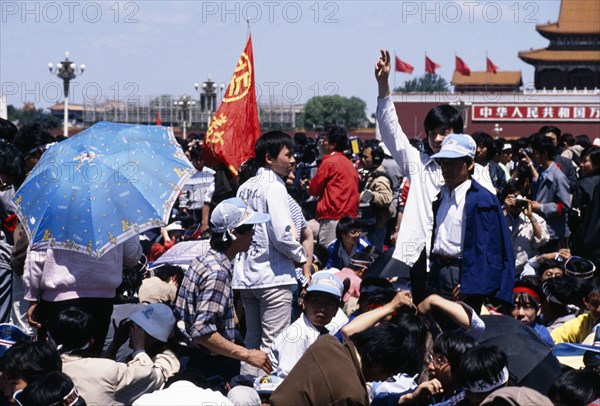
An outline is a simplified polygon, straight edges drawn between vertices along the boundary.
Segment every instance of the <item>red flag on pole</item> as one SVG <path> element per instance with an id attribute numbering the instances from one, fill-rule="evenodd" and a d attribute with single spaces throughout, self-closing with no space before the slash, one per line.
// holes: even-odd
<path id="1" fill-rule="evenodd" d="M 160 113 L 159 111 L 156 115 L 156 125 L 159 126 L 161 125 L 161 122 Z"/>
<path id="2" fill-rule="evenodd" d="M 468 66 L 460 57 L 456 56 L 455 58 L 456 62 L 456 65 L 455 70 L 461 74 L 466 76 L 470 76 L 470 69 Z"/>
<path id="3" fill-rule="evenodd" d="M 410 74 L 412 74 L 414 67 L 411 65 L 403 61 L 397 56 L 395 58 L 395 71 L 398 72 L 402 72 Z"/>
<path id="4" fill-rule="evenodd" d="M 495 74 L 496 74 L 499 69 L 499 67 L 494 64 L 489 58 L 490 57 L 486 57 L 486 63 L 487 67 L 486 68 L 486 72 L 491 72 Z"/>
<path id="5" fill-rule="evenodd" d="M 435 71 L 436 69 L 441 67 L 440 65 L 434 62 L 428 57 L 426 55 L 425 60 L 425 71 L 426 73 L 435 74 Z"/>
<path id="6" fill-rule="evenodd" d="M 207 165 L 215 167 L 224 163 L 233 174 L 237 176 L 237 170 L 241 164 L 254 155 L 254 145 L 260 134 L 260 130 L 255 89 L 253 54 L 251 37 L 249 37 L 245 48 L 238 61 L 231 79 L 224 94 L 222 102 L 211 121 L 205 137 L 202 154 Z"/>

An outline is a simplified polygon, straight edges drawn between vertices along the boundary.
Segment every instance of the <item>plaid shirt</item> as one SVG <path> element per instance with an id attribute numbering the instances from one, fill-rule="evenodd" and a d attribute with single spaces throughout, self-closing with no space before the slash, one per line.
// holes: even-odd
<path id="1" fill-rule="evenodd" d="M 234 311 L 233 292 L 231 288 L 232 270 L 232 264 L 224 253 L 217 252 L 211 248 L 206 254 L 196 258 L 186 272 L 178 293 L 175 311 L 176 317 L 184 322 L 185 326 L 184 334 L 191 342 L 194 338 L 205 336 L 217 332 L 230 341 L 234 341 Z"/>

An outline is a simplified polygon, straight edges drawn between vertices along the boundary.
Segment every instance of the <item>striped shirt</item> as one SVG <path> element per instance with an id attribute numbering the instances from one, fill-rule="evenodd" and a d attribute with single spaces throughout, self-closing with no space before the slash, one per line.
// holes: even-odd
<path id="1" fill-rule="evenodd" d="M 184 335 L 191 341 L 195 338 L 205 336 L 217 332 L 230 341 L 234 341 L 234 329 L 233 290 L 231 289 L 232 265 L 224 253 L 218 252 L 211 248 L 203 255 L 196 258 L 186 272 L 179 291 L 175 306 L 175 314 L 178 320 L 182 320 L 185 325 Z"/>

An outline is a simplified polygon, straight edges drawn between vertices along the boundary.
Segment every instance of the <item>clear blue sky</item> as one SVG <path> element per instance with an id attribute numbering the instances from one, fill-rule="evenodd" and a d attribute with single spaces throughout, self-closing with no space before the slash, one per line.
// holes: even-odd
<path id="1" fill-rule="evenodd" d="M 424 53 L 443 67 L 437 72 L 450 82 L 454 66 L 455 52 L 474 70 L 485 70 L 485 52 L 501 70 L 521 70 L 525 84 L 533 83 L 533 68 L 517 58 L 517 51 L 547 46 L 548 42 L 535 31 L 535 25 L 558 19 L 560 1 L 372 1 L 298 2 L 288 1 L 227 2 L 217 1 L 19 1 L 3 0 L 0 4 L 0 92 L 7 95 L 9 103 L 21 108 L 22 102 L 35 102 L 38 107 L 47 107 L 62 100 L 60 80 L 48 72 L 47 63 L 63 60 L 65 50 L 70 51 L 70 59 L 88 67 L 73 89 L 72 102 L 82 103 L 84 97 L 139 98 L 143 100 L 163 94 L 198 96 L 192 84 L 206 80 L 209 73 L 216 82 L 228 82 L 246 40 L 247 30 L 246 17 L 251 18 L 256 78 L 260 91 L 260 102 L 266 102 L 271 94 L 277 101 L 302 102 L 315 95 L 337 94 L 360 97 L 368 103 L 367 115 L 375 111 L 376 99 L 373 66 L 381 48 L 387 48 L 415 67 L 414 75 L 396 74 L 396 85 L 424 73 Z"/>

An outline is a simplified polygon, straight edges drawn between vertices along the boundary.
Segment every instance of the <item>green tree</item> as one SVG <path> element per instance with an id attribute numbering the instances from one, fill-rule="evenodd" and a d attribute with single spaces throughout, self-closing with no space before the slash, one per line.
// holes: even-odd
<path id="1" fill-rule="evenodd" d="M 309 129 L 318 128 L 325 128 L 332 125 L 341 125 L 351 129 L 363 127 L 366 121 L 366 103 L 359 98 L 355 97 L 348 98 L 337 95 L 332 96 L 316 96 L 309 99 L 305 105 L 304 112 L 299 118 L 297 126 Z"/>
<path id="2" fill-rule="evenodd" d="M 405 81 L 403 85 L 395 88 L 394 92 L 422 92 L 426 93 L 445 92 L 449 90 L 449 85 L 445 79 L 439 75 L 435 74 L 425 73 L 423 76 L 406 81 Z"/>
<path id="3" fill-rule="evenodd" d="M 18 122 L 19 126 L 27 125 L 35 123 L 39 123 L 43 128 L 52 129 L 58 128 L 61 124 L 61 120 L 42 109 L 29 108 L 27 109 L 17 109 L 12 105 L 7 106 L 8 119 L 11 121 Z"/>

